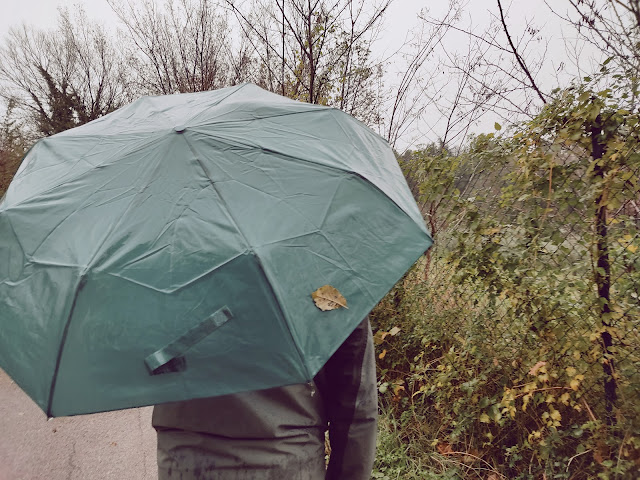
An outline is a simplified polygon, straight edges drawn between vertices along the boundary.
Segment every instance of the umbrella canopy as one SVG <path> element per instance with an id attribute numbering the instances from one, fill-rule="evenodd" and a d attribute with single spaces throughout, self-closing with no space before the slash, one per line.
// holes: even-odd
<path id="1" fill-rule="evenodd" d="M 0 365 L 49 416 L 82 414 L 247 391 L 310 381 L 355 327 L 432 242 L 390 147 L 384 140 L 355 119 L 336 109 L 292 101 L 247 84 L 216 91 L 143 98 L 98 120 L 39 141 L 28 153 L 0 205 Z M 321 311 L 310 294 L 326 284 L 343 294 L 347 308 Z"/>

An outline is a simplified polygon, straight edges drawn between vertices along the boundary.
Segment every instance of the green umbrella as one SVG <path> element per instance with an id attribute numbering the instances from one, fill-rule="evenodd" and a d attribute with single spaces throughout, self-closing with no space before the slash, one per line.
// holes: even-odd
<path id="1" fill-rule="evenodd" d="M 309 381 L 361 320 L 432 243 L 389 144 L 358 121 L 336 109 L 292 101 L 248 84 L 216 91 L 143 98 L 100 119 L 39 141 L 29 152 L 0 205 L 0 365 L 49 416 L 82 414 L 261 389 Z M 328 284 L 345 299 L 325 297 L 323 311 L 315 303 L 311 293 Z"/>

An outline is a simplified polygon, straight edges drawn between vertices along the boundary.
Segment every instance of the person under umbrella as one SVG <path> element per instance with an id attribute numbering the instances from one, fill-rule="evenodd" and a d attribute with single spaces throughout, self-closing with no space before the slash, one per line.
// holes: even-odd
<path id="1" fill-rule="evenodd" d="M 161 465 L 174 474 L 173 457 L 198 478 L 206 467 L 238 476 L 239 468 L 262 470 L 263 477 L 314 478 L 323 474 L 323 433 L 328 425 L 333 451 L 327 472 L 334 478 L 365 478 L 372 466 L 375 425 L 375 383 L 369 327 L 362 320 L 433 242 L 393 152 L 385 140 L 345 113 L 325 106 L 303 104 L 246 84 L 216 91 L 143 98 L 104 117 L 39 141 L 28 153 L 0 204 L 0 315 L 0 365 L 49 417 L 94 413 L 157 404 L 154 423 L 160 433 Z M 189 451 L 217 451 L 215 463 L 196 465 L 197 458 L 179 457 Z M 216 437 L 227 437 L 227 451 L 222 442 L 202 444 Z M 261 459 L 261 452 L 271 452 L 271 464 Z"/>
<path id="2" fill-rule="evenodd" d="M 366 318 L 331 357 L 312 382 L 260 391 L 159 405 L 154 408 L 152 423 L 158 434 L 158 480 L 266 480 L 271 479 L 294 480 L 369 480 L 375 458 L 376 438 L 377 390 L 372 336 L 369 322 Z M 325 467 L 325 432 L 329 430 L 330 460 Z"/>

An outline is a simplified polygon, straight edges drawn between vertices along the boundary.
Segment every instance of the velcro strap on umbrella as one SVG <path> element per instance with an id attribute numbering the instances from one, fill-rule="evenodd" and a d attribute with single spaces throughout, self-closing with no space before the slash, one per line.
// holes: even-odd
<path id="1" fill-rule="evenodd" d="M 169 369 L 165 368 L 177 360 L 189 349 L 199 342 L 233 317 L 229 308 L 225 306 L 214 313 L 169 344 L 146 357 L 144 361 L 151 375 L 155 375 L 175 371 L 183 370 L 180 366 L 184 367 L 184 361 L 178 363 L 178 368 Z"/>

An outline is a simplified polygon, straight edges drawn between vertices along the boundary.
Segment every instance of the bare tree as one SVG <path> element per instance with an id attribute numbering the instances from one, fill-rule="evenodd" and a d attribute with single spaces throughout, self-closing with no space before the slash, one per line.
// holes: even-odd
<path id="1" fill-rule="evenodd" d="M 506 123 L 529 118 L 536 113 L 545 100 L 545 92 L 539 88 L 535 78 L 540 70 L 545 54 L 545 44 L 537 28 L 528 23 L 517 38 L 512 36 L 508 27 L 508 15 L 500 2 L 489 11 L 489 25 L 479 30 L 471 19 L 464 25 L 467 4 L 460 0 L 450 0 L 448 12 L 439 19 L 421 12 L 422 27 L 419 40 L 412 42 L 406 69 L 403 74 L 388 125 L 389 137 L 392 142 L 403 135 L 412 125 L 423 133 L 413 140 L 414 144 L 424 138 L 428 143 L 438 141 L 444 148 L 464 144 L 475 125 L 487 115 Z"/>
<path id="2" fill-rule="evenodd" d="M 442 40 L 460 12 L 460 6 L 455 2 L 451 2 L 447 15 L 443 21 L 434 25 L 426 25 L 425 21 L 412 35 L 410 39 L 392 56 L 400 56 L 404 61 L 398 76 L 398 82 L 392 85 L 387 96 L 393 99 L 390 105 L 386 106 L 387 113 L 384 119 L 384 135 L 393 146 L 420 120 L 427 109 L 432 106 L 438 107 L 433 98 L 441 96 L 445 86 L 436 84 L 437 70 L 427 68 L 434 65 L 434 57 L 441 44 Z"/>
<path id="3" fill-rule="evenodd" d="M 603 58 L 608 58 L 610 67 L 616 74 L 620 74 L 624 80 L 628 96 L 626 104 L 633 109 L 637 108 L 637 103 L 640 92 L 640 0 L 568 0 L 568 9 L 563 11 L 559 9 L 555 3 L 545 2 L 550 10 L 559 17 L 577 34 L 578 40 L 585 43 L 601 53 Z M 575 49 L 577 41 L 572 41 L 570 47 Z"/>
<path id="4" fill-rule="evenodd" d="M 132 42 L 130 55 L 138 75 L 139 86 L 143 92 L 161 94 L 202 91 L 228 86 L 232 77 L 237 81 L 242 79 L 248 58 L 241 53 L 236 59 L 231 56 L 233 51 L 229 46 L 231 40 L 225 12 L 209 0 L 168 0 L 163 8 L 152 0 L 139 2 L 106 0 L 126 27 L 129 34 L 128 39 Z"/>
<path id="5" fill-rule="evenodd" d="M 561 17 L 571 24 L 582 38 L 598 48 L 609 56 L 614 57 L 614 61 L 636 76 L 640 75 L 640 0 L 567 0 L 579 18 L 572 17 L 568 14 L 560 14 Z"/>
<path id="6" fill-rule="evenodd" d="M 81 9 L 73 18 L 66 9 L 60 9 L 57 29 L 50 31 L 38 30 L 25 25 L 17 29 L 11 29 L 0 51 L 0 96 L 13 102 L 16 109 L 23 112 L 29 119 L 31 128 L 41 135 L 50 135 L 92 120 L 118 108 L 129 99 L 128 85 L 124 63 L 107 34 L 99 25 L 90 22 Z"/>
<path id="7" fill-rule="evenodd" d="M 378 122 L 379 86 L 383 71 L 381 65 L 372 59 L 371 48 L 390 0 L 384 0 L 378 4 L 349 0 L 279 0 L 275 2 L 255 0 L 249 8 L 242 8 L 231 0 L 226 0 L 227 7 L 234 13 L 243 34 L 252 47 L 258 63 L 253 81 L 270 90 L 303 101 L 335 106 L 370 124 Z"/>

